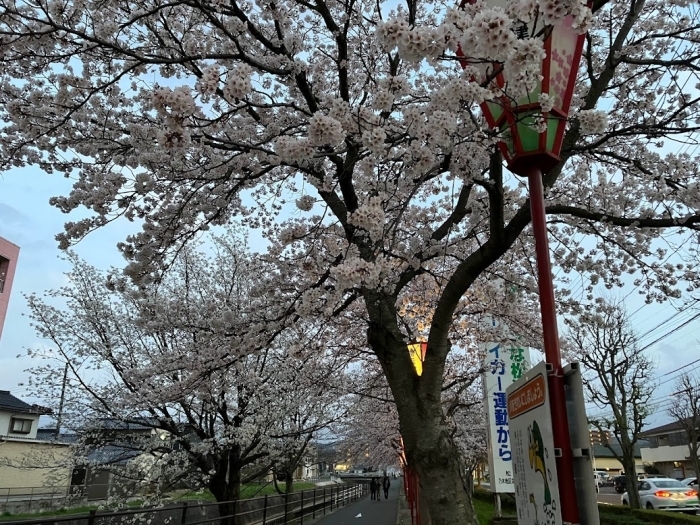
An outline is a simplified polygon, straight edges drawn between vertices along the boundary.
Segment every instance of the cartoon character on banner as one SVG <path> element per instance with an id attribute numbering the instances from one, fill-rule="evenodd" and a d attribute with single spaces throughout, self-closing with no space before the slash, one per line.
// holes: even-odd
<path id="1" fill-rule="evenodd" d="M 545 518 L 544 522 L 539 522 L 537 503 L 533 492 L 529 496 L 529 502 L 535 507 L 535 523 L 545 525 L 555 525 L 556 502 L 552 499 L 550 484 L 552 481 L 552 475 L 551 470 L 546 467 L 546 462 L 549 457 L 549 453 L 544 446 L 544 441 L 537 421 L 533 421 L 533 425 L 528 428 L 528 456 L 530 468 L 542 476 L 544 485 L 542 510 Z"/>

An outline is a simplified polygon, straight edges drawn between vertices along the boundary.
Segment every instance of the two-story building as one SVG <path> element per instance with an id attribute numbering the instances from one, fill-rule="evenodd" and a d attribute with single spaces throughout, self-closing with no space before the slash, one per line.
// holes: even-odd
<path id="1" fill-rule="evenodd" d="M 12 489 L 14 493 L 18 494 L 25 489 L 29 491 L 36 488 L 49 486 L 56 487 L 68 487 L 70 470 L 69 466 L 70 448 L 66 443 L 59 443 L 53 440 L 53 436 L 47 435 L 39 430 L 40 416 L 51 412 L 44 408 L 24 402 L 5 390 L 0 390 L 0 489 Z"/>
<path id="2" fill-rule="evenodd" d="M 605 472 L 610 476 L 614 476 L 622 474 L 624 470 L 623 466 L 617 458 L 621 456 L 622 452 L 620 445 L 616 443 L 611 445 L 613 450 L 604 445 L 596 444 L 592 445 L 592 451 L 594 455 L 593 463 L 595 470 Z M 638 474 L 644 472 L 643 461 L 639 444 L 636 444 L 634 450 L 635 467 Z"/>
<path id="3" fill-rule="evenodd" d="M 641 448 L 643 462 L 647 464 L 653 464 L 659 471 L 663 475 L 673 478 L 681 479 L 695 475 L 690 458 L 687 435 L 682 423 L 677 421 L 644 431 L 639 435 L 648 441 L 648 446 Z"/>
<path id="4" fill-rule="evenodd" d="M 3 326 L 8 308 L 11 289 L 16 268 L 17 261 L 19 254 L 20 248 L 14 244 L 1 237 L 0 238 L 0 337 L 2 336 Z"/>

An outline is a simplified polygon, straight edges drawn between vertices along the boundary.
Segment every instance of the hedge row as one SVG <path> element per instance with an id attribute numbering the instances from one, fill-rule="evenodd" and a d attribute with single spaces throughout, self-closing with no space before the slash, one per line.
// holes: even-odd
<path id="1" fill-rule="evenodd" d="M 700 525 L 700 516 L 695 516 L 687 515 L 675 512 L 632 509 L 628 507 L 615 505 L 599 505 L 600 525 L 645 525 L 649 524 L 670 525 Z M 474 499 L 493 503 L 494 496 L 491 492 L 481 489 L 475 489 L 473 495 Z M 504 511 L 515 511 L 515 501 L 512 495 L 504 495 L 501 496 L 501 504 Z"/>
<path id="2" fill-rule="evenodd" d="M 687 515 L 676 512 L 633 509 L 624 506 L 604 505 L 600 505 L 599 509 L 601 520 L 601 525 L 614 525 L 618 524 L 623 525 L 651 524 L 670 525 L 700 525 L 700 516 Z"/>

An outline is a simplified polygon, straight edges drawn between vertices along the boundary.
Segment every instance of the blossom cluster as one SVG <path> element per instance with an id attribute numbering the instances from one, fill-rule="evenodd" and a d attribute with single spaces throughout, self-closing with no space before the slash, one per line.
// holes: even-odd
<path id="1" fill-rule="evenodd" d="M 385 219 L 385 213 L 382 204 L 382 199 L 379 195 L 370 198 L 349 215 L 348 220 L 349 223 L 368 232 L 372 240 L 378 240 L 381 236 L 383 232 Z"/>
<path id="2" fill-rule="evenodd" d="M 596 134 L 600 134 L 606 131 L 608 124 L 608 118 L 605 112 L 597 110 L 581 110 L 576 114 L 580 127 L 581 133 L 585 135 Z"/>
<path id="3" fill-rule="evenodd" d="M 517 100 L 531 92 L 536 86 L 541 79 L 541 64 L 546 55 L 542 41 L 538 39 L 519 39 L 514 42 L 512 48 L 506 57 L 504 68 L 504 76 L 508 84 L 508 95 Z"/>
<path id="4" fill-rule="evenodd" d="M 171 115 L 178 117 L 183 117 L 190 116 L 196 112 L 197 107 L 189 87 L 185 86 L 181 86 L 174 89 L 166 87 L 160 87 L 155 89 L 152 95 L 152 100 L 153 106 L 159 113 L 168 115 L 168 109 Z"/>
<path id="5" fill-rule="evenodd" d="M 304 195 L 297 199 L 295 203 L 298 209 L 302 211 L 310 211 L 313 207 L 315 200 L 314 198 L 308 195 Z"/>
<path id="6" fill-rule="evenodd" d="M 309 140 L 302 138 L 298 138 L 282 135 L 275 140 L 274 145 L 275 151 L 281 160 L 290 163 L 299 163 L 311 159 L 315 151 L 314 147 Z"/>
<path id="7" fill-rule="evenodd" d="M 211 66 L 203 69 L 201 78 L 197 81 L 196 90 L 203 94 L 213 94 L 219 86 L 220 76 L 219 68 L 216 66 Z"/>
<path id="8" fill-rule="evenodd" d="M 406 61 L 419 62 L 427 57 L 434 59 L 445 49 L 445 38 L 440 29 L 429 27 L 410 27 L 406 21 L 398 18 L 392 18 L 377 25 L 377 36 L 381 44 L 388 49 L 398 48 L 400 54 Z"/>
<path id="9" fill-rule="evenodd" d="M 331 270 L 331 275 L 337 282 L 340 289 L 345 290 L 360 287 L 380 289 L 384 288 L 390 284 L 391 268 L 387 260 L 381 257 L 374 261 L 366 261 L 360 257 L 352 256 L 347 258 L 340 264 Z"/>
<path id="10" fill-rule="evenodd" d="M 252 90 L 251 77 L 253 71 L 251 67 L 246 64 L 239 64 L 228 72 L 224 89 L 224 93 L 229 101 L 236 99 L 242 99 Z"/>
<path id="11" fill-rule="evenodd" d="M 385 146 L 386 132 L 382 127 L 376 127 L 371 130 L 364 131 L 362 135 L 362 143 L 364 147 L 375 154 L 381 154 L 384 150 Z"/>
<path id="12" fill-rule="evenodd" d="M 325 146 L 323 145 L 337 146 L 341 144 L 345 138 L 343 127 L 337 120 L 318 111 L 309 121 L 308 130 L 309 141 L 315 146 Z"/>

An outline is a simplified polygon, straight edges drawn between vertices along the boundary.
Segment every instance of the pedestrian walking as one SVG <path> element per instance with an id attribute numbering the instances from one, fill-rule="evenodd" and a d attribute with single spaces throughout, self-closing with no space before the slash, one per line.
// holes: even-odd
<path id="1" fill-rule="evenodd" d="M 371 479 L 370 486 L 371 500 L 379 499 L 380 493 L 379 495 L 379 491 L 380 485 L 378 480 L 375 476 Z"/>
<path id="2" fill-rule="evenodd" d="M 382 486 L 383 486 L 385 499 L 388 499 L 388 494 L 391 483 L 389 478 L 386 474 L 383 479 Z"/>

